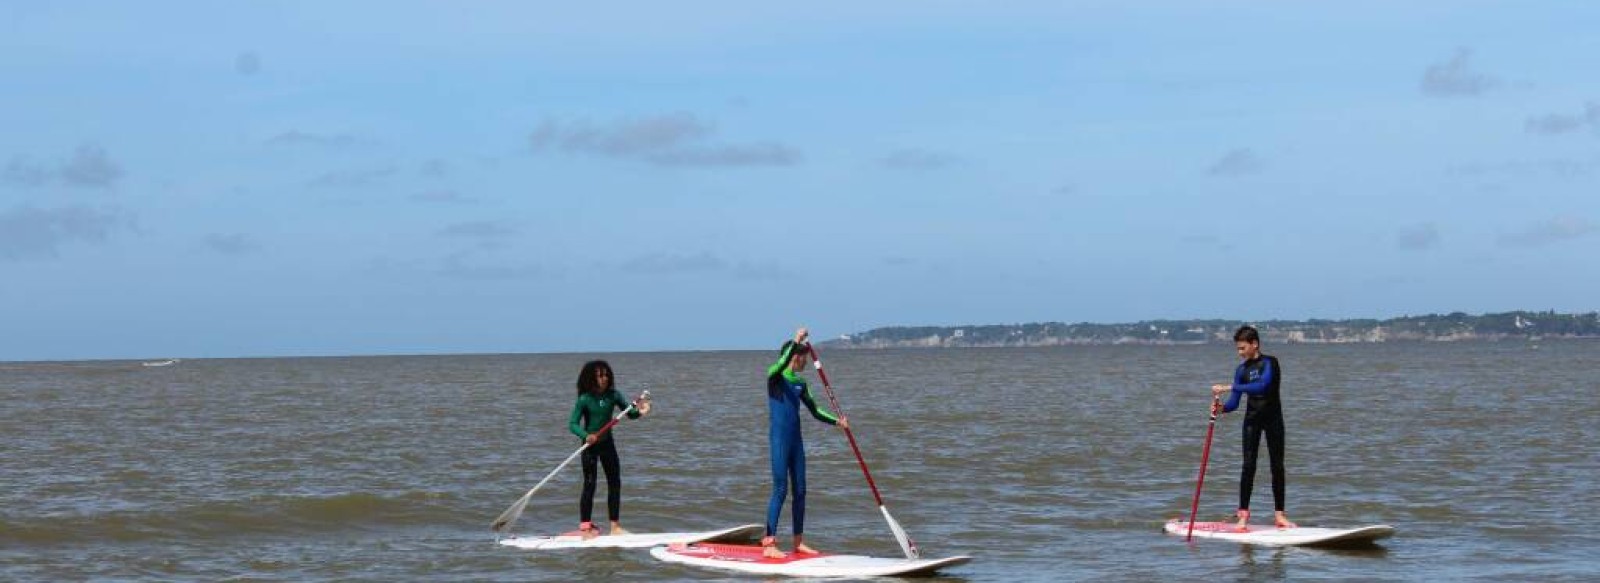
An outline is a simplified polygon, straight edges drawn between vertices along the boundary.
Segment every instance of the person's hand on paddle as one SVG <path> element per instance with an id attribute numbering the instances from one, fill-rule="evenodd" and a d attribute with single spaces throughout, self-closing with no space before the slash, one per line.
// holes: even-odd
<path id="1" fill-rule="evenodd" d="M 841 429 L 848 430 L 849 428 L 849 423 L 847 417 L 840 417 L 836 425 Z"/>
<path id="2" fill-rule="evenodd" d="M 647 400 L 643 400 L 638 406 L 638 410 L 641 416 L 648 415 L 651 409 L 651 403 Z"/>
<path id="3" fill-rule="evenodd" d="M 1215 384 L 1210 388 L 1215 398 L 1232 390 L 1231 385 L 1225 384 Z"/>
<path id="4" fill-rule="evenodd" d="M 801 327 L 796 332 L 793 340 L 797 344 L 803 345 L 807 344 L 809 336 L 809 330 L 805 327 Z"/>
<path id="5" fill-rule="evenodd" d="M 597 442 L 598 438 L 598 434 L 590 433 L 585 439 L 585 445 L 592 445 Z"/>

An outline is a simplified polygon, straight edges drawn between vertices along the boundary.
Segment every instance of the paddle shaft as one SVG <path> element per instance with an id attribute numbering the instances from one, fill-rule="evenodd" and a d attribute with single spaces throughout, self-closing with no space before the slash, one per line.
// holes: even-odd
<path id="1" fill-rule="evenodd" d="M 1191 541 L 1204 479 L 1208 462 L 1210 449 L 1216 421 L 1221 407 L 1220 397 L 1214 397 L 1212 404 L 1199 472 L 1196 489 L 1191 508 L 1191 516 L 1186 541 Z"/>
<path id="2" fill-rule="evenodd" d="M 876 486 L 857 444 L 852 431 L 849 427 L 843 428 L 853 452 L 878 505 L 883 506 L 884 504 L 880 493 Z M 844 413 L 825 372 L 819 356 L 814 347 L 807 343 L 807 348 L 813 356 L 815 367 L 824 386 L 826 395 L 835 411 L 843 418 Z"/>
<path id="3" fill-rule="evenodd" d="M 843 428 L 853 452 L 881 511 L 897 541 L 908 559 L 920 559 L 920 551 L 916 544 L 892 516 L 885 505 L 856 442 L 851 429 L 847 426 Z M 843 418 L 844 413 L 825 373 L 819 356 L 814 347 L 807 343 L 807 350 L 812 354 L 818 374 L 823 383 L 827 397 L 836 412 Z"/>
<path id="4" fill-rule="evenodd" d="M 495 521 L 491 528 L 497 531 L 510 526 L 521 513 L 522 509 L 536 492 L 576 458 L 592 444 L 586 441 L 515 503 Z M 597 437 L 602 436 L 618 423 L 627 414 L 637 408 L 640 403 L 648 398 L 647 390 L 593 434 Z"/>

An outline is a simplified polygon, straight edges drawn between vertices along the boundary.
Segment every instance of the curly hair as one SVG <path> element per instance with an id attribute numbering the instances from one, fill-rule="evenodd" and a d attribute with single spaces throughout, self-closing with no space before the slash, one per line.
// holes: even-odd
<path id="1" fill-rule="evenodd" d="M 608 363 L 603 360 L 593 360 L 584 364 L 576 381 L 577 394 L 592 393 L 597 394 L 605 390 L 609 390 L 615 386 L 615 375 Z M 602 369 L 608 378 L 608 386 L 601 387 L 597 376 Z"/>

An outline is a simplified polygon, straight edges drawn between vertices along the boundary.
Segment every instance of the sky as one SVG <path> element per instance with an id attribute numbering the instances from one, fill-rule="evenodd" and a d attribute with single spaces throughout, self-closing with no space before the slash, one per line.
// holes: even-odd
<path id="1" fill-rule="evenodd" d="M 822 339 L 883 326 L 1132 321 L 1161 318 L 1304 319 L 1519 310 L 1595 311 L 1600 286 L 1600 4 L 1585 1 L 1243 2 L 693 2 L 94 2 L 0 1 L 0 360 L 745 349 L 774 348 L 802 324 Z"/>

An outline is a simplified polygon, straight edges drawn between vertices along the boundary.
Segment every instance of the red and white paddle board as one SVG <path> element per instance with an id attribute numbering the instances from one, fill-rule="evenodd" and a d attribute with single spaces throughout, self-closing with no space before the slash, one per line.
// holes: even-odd
<path id="1" fill-rule="evenodd" d="M 1249 525 L 1245 531 L 1240 531 L 1234 522 L 1195 522 L 1192 535 L 1197 538 L 1209 538 L 1249 544 L 1271 546 L 1332 546 L 1366 544 L 1392 536 L 1396 529 L 1389 525 L 1374 525 L 1345 529 L 1310 527 L 1279 528 L 1266 525 Z M 1189 531 L 1189 522 L 1185 519 L 1173 519 L 1165 524 L 1164 530 L 1169 534 L 1185 537 Z"/>
<path id="2" fill-rule="evenodd" d="M 940 570 L 969 562 L 971 557 L 960 556 L 937 559 L 913 559 L 824 554 L 806 555 L 791 552 L 783 559 L 765 558 L 761 546 L 707 543 L 660 546 L 651 549 L 651 555 L 662 561 L 737 572 L 800 577 L 872 577 L 929 574 Z"/>
<path id="3" fill-rule="evenodd" d="M 603 535 L 585 540 L 578 530 L 554 536 L 519 536 L 499 540 L 499 544 L 518 548 L 539 550 L 587 548 L 641 548 L 678 543 L 678 544 L 717 540 L 748 540 L 761 536 L 766 529 L 761 524 L 749 524 L 715 531 L 667 533 L 646 533 L 619 535 Z"/>

